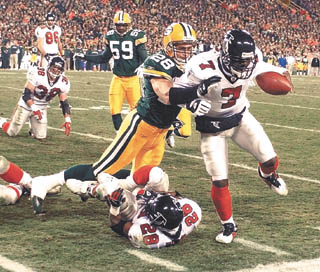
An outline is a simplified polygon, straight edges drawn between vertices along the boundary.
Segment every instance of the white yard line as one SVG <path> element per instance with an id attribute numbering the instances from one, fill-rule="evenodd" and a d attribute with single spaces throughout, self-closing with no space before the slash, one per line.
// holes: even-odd
<path id="1" fill-rule="evenodd" d="M 127 250 L 128 253 L 137 257 L 143 261 L 150 263 L 153 265 L 157 265 L 162 266 L 172 271 L 185 271 L 188 269 L 184 267 L 171 262 L 163 259 L 158 258 L 140 251 L 136 250 Z"/>
<path id="2" fill-rule="evenodd" d="M 295 262 L 282 262 L 265 265 L 258 265 L 257 267 L 250 269 L 243 269 L 235 271 L 233 272 L 319 272 L 320 270 L 320 258 L 316 259 L 308 260 L 303 260 Z"/>
<path id="3" fill-rule="evenodd" d="M 240 243 L 241 244 L 247 247 L 252 248 L 252 249 L 257 250 L 273 253 L 278 256 L 282 256 L 284 255 L 288 256 L 293 254 L 291 254 L 286 252 L 275 248 L 273 247 L 268 246 L 264 245 L 261 245 L 257 243 L 251 241 L 245 240 L 241 238 L 235 238 L 234 242 Z"/>
<path id="4" fill-rule="evenodd" d="M 313 110 L 320 111 L 320 108 L 302 107 L 304 106 L 292 105 L 281 104 L 266 102 L 254 101 L 250 100 L 250 103 L 253 104 L 259 104 L 270 105 L 284 107 L 297 108 L 302 109 Z"/>
<path id="5" fill-rule="evenodd" d="M 16 272 L 35 272 L 35 270 L 32 270 L 32 269 L 25 266 L 0 255 L 0 267 L 1 267 L 9 271 Z"/>

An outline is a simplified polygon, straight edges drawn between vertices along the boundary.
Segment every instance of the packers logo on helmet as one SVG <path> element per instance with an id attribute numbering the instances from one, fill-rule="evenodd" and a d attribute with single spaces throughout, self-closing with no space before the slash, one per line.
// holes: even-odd
<path id="1" fill-rule="evenodd" d="M 113 21 L 115 25 L 120 24 L 131 24 L 131 19 L 128 13 L 122 11 L 118 11 L 115 15 Z"/>
<path id="2" fill-rule="evenodd" d="M 197 40 L 196 38 L 196 34 L 193 28 L 189 24 L 183 23 L 174 23 L 167 27 L 164 33 L 163 42 L 163 46 L 166 54 L 175 59 L 175 60 L 179 65 L 183 65 L 189 60 L 191 56 L 197 52 L 198 46 Z M 189 45 L 189 49 L 181 47 L 184 46 Z"/>

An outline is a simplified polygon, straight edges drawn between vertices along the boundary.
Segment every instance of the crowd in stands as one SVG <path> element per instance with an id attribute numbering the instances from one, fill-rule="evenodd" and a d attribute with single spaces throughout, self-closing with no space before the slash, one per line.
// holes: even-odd
<path id="1" fill-rule="evenodd" d="M 320 0 L 292 0 L 291 6 L 287 6 L 276 0 L 160 0 L 81 0 L 77 1 L 71 0 L 0 0 L 0 9 L 2 13 L 0 20 L 0 40 L 2 49 L 10 49 L 10 43 L 16 41 L 21 48 L 30 48 L 34 46 L 36 39 L 34 33 L 35 28 L 43 22 L 45 13 L 54 12 L 58 17 L 58 25 L 62 27 L 63 33 L 61 39 L 68 56 L 76 51 L 89 50 L 100 52 L 104 49 L 103 37 L 107 30 L 113 28 L 113 14 L 121 8 L 131 15 L 133 23 L 132 27 L 144 30 L 147 34 L 148 39 L 147 48 L 150 53 L 158 51 L 161 47 L 163 32 L 166 26 L 173 22 L 185 22 L 191 24 L 197 32 L 201 45 L 204 50 L 214 47 L 218 47 L 221 39 L 226 31 L 232 28 L 237 27 L 248 30 L 253 36 L 259 47 L 267 58 L 277 61 L 281 57 L 292 56 L 301 60 L 306 59 L 310 65 L 313 58 L 319 53 L 320 31 Z M 291 1 L 281 1 L 289 3 Z"/>

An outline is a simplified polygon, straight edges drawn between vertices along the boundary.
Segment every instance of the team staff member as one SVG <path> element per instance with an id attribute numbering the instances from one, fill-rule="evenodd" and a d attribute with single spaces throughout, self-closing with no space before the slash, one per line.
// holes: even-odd
<path id="1" fill-rule="evenodd" d="M 124 99 L 125 97 L 128 102 L 131 110 L 135 107 L 141 95 L 141 89 L 139 79 L 137 75 L 137 69 L 144 61 L 147 57 L 147 51 L 145 45 L 147 41 L 146 35 L 143 31 L 136 29 L 131 29 L 131 19 L 128 13 L 119 10 L 115 15 L 113 21 L 116 28 L 107 32 L 105 39 L 106 47 L 103 53 L 99 55 L 87 55 L 83 56 L 85 60 L 98 64 L 108 63 L 112 56 L 114 61 L 113 76 L 109 90 L 109 96 L 110 110 L 115 130 L 118 131 L 122 122 L 121 112 Z"/>

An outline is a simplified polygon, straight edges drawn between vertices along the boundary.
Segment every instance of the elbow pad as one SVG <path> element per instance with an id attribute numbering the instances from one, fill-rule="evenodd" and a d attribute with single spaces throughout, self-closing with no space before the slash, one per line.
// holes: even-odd
<path id="1" fill-rule="evenodd" d="M 195 85 L 197 86 L 184 88 L 171 87 L 169 91 L 169 100 L 171 105 L 174 105 L 185 104 L 199 97 L 197 92 L 198 88 L 198 85 Z"/>
<path id="2" fill-rule="evenodd" d="M 70 106 L 67 100 L 67 99 L 63 101 L 60 101 L 60 104 L 62 109 L 63 115 L 69 114 L 69 116 L 71 112 L 70 110 Z"/>
<path id="3" fill-rule="evenodd" d="M 28 100 L 32 99 L 31 96 L 32 93 L 30 89 L 26 88 L 25 88 L 23 92 L 22 99 L 27 103 Z"/>

